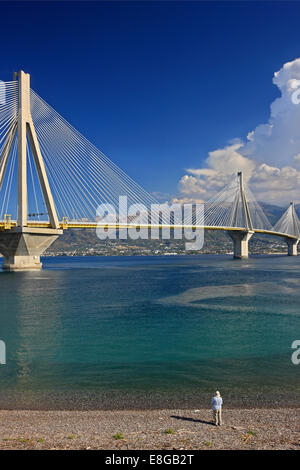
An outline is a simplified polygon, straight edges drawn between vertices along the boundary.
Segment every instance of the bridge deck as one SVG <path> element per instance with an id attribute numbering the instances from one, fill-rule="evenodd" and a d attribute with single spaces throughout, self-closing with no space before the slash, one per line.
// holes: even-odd
<path id="1" fill-rule="evenodd" d="M 72 222 L 60 222 L 60 228 L 64 230 L 69 228 L 80 229 L 94 229 L 98 228 L 113 229 L 140 229 L 147 228 L 145 229 L 157 228 L 162 229 L 164 228 L 173 230 L 177 228 L 186 229 L 191 229 L 195 230 L 197 229 L 212 230 L 235 231 L 246 231 L 248 230 L 244 227 L 209 226 L 189 225 L 146 224 L 104 224 L 92 222 L 79 222 L 76 221 Z M 296 236 L 271 230 L 253 229 L 254 233 L 276 236 L 298 240 Z M 13 229 L 17 227 L 17 221 L 0 221 L 0 231 L 5 231 Z M 51 228 L 50 222 L 28 222 L 27 226 L 35 228 Z"/>

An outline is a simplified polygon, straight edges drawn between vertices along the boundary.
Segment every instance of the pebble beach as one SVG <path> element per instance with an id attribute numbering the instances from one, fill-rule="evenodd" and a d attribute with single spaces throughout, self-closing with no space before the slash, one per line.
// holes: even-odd
<path id="1" fill-rule="evenodd" d="M 169 410 L 133 410 L 65 411 L 40 411 L 0 410 L 0 449 L 40 450 L 44 449 L 57 450 L 71 449 L 94 450 L 176 450 L 265 449 L 300 450 L 300 408 L 280 408 L 276 409 L 223 409 L 224 424 L 219 428 L 212 423 L 212 413 L 210 409 L 188 410 L 177 409 Z"/>

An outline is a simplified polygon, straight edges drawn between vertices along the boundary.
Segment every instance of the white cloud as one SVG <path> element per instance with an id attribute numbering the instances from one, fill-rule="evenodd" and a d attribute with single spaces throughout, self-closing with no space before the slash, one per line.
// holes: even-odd
<path id="1" fill-rule="evenodd" d="M 172 204 L 181 204 L 179 205 L 188 204 L 200 204 L 204 203 L 204 200 L 192 197 L 186 197 L 178 198 L 174 197 L 171 201 Z"/>
<path id="2" fill-rule="evenodd" d="M 237 139 L 226 147 L 209 152 L 204 168 L 196 169 L 188 169 L 179 182 L 180 193 L 186 198 L 208 199 L 225 185 L 237 171 L 243 171 L 247 178 L 252 189 L 258 200 L 280 204 L 286 204 L 291 200 L 300 201 L 300 170 L 293 166 L 300 167 L 300 58 L 285 64 L 279 71 L 274 74 L 273 82 L 281 92 L 281 96 L 271 104 L 270 117 L 267 123 L 258 125 L 255 129 L 249 132 L 245 141 Z"/>
<path id="3" fill-rule="evenodd" d="M 218 191 L 220 191 L 232 178 L 233 174 L 237 172 L 237 170 L 242 170 L 247 178 L 250 178 L 255 168 L 255 163 L 251 160 L 243 156 L 239 151 L 240 147 L 244 145 L 240 142 L 236 142 L 226 147 L 210 152 L 206 162 L 208 168 L 194 169 L 187 169 L 187 174 L 182 177 L 179 182 L 179 187 L 180 193 L 186 197 L 193 198 L 199 198 L 208 199 Z"/>
<path id="4" fill-rule="evenodd" d="M 300 153 L 294 156 L 294 161 L 296 164 L 300 164 Z"/>
<path id="5" fill-rule="evenodd" d="M 259 200 L 283 205 L 292 201 L 296 202 L 300 202 L 300 171 L 290 166 L 285 166 L 281 168 L 272 167 L 264 163 L 258 166 L 253 173 L 250 181 L 253 192 Z"/>

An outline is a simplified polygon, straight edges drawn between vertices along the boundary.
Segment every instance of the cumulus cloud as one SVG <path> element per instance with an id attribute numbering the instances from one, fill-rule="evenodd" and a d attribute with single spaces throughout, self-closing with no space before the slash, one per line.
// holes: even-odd
<path id="1" fill-rule="evenodd" d="M 195 169 L 187 169 L 185 175 L 179 180 L 179 191 L 183 198 L 207 200 L 231 180 L 233 174 L 239 171 L 243 171 L 258 200 L 283 205 L 292 200 L 300 203 L 300 58 L 284 64 L 282 68 L 274 74 L 273 82 L 281 92 L 281 96 L 271 104 L 269 122 L 258 125 L 255 129 L 249 132 L 245 140 L 236 139 L 225 147 L 209 152 L 203 168 Z"/>

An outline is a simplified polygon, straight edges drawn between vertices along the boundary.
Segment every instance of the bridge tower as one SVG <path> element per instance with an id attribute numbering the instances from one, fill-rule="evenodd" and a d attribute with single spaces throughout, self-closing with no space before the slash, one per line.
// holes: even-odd
<path id="1" fill-rule="evenodd" d="M 18 194 L 18 213 L 17 226 L 0 232 L 0 251 L 4 256 L 3 269 L 14 271 L 40 269 L 42 265 L 40 261 L 40 256 L 57 238 L 63 232 L 60 228 L 40 148 L 30 110 L 30 75 L 20 71 L 14 74 L 14 80 L 18 80 L 18 98 L 16 119 L 9 129 L 0 159 L 0 189 L 1 189 L 14 140 L 17 136 L 18 150 L 18 184 L 17 188 Z M 27 136 L 32 153 L 49 218 L 49 227 L 45 228 L 32 227 L 28 226 L 27 189 Z"/>
<path id="2" fill-rule="evenodd" d="M 241 230 L 232 230 L 227 232 L 229 236 L 233 242 L 234 254 L 234 258 L 239 259 L 248 258 L 248 244 L 254 232 L 250 213 L 244 187 L 243 175 L 242 171 L 237 173 L 239 186 L 237 193 L 235 198 L 231 215 L 231 221 L 230 226 L 234 228 L 241 226 L 240 220 L 240 216 L 241 216 L 245 229 Z"/>
<path id="3" fill-rule="evenodd" d="M 288 248 L 288 256 L 297 256 L 297 246 L 299 242 L 300 238 L 299 221 L 297 214 L 296 214 L 294 202 L 291 202 L 290 205 L 289 209 L 287 211 L 292 226 L 291 233 L 297 237 L 297 239 L 287 238 L 286 237 L 286 241 Z"/>

